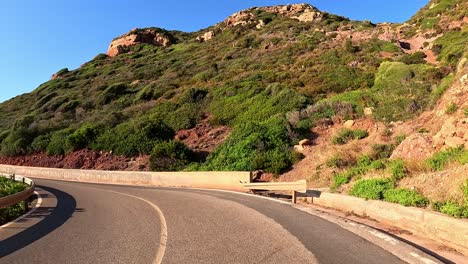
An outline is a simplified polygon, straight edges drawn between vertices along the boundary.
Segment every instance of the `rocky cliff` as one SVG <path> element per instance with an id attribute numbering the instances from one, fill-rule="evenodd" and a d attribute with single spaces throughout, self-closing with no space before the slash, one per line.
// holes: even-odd
<path id="1" fill-rule="evenodd" d="M 172 43 L 171 39 L 168 33 L 158 29 L 148 29 L 134 29 L 127 33 L 121 36 L 114 39 L 110 44 L 106 55 L 113 57 L 125 52 L 128 47 L 140 44 L 149 44 L 157 46 L 163 46 L 165 47 L 171 45 Z"/>

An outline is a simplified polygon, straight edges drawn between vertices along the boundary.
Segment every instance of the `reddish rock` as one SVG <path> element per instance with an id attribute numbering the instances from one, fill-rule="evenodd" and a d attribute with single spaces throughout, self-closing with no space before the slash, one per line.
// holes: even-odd
<path id="1" fill-rule="evenodd" d="M 168 46 L 172 44 L 170 39 L 164 34 L 159 32 L 158 30 L 152 29 L 145 29 L 143 30 L 139 29 L 135 29 L 113 40 L 109 46 L 107 54 L 112 57 L 116 56 L 124 52 L 125 48 L 131 46 L 144 43 L 153 45 L 158 46 Z"/>
<path id="2" fill-rule="evenodd" d="M 418 133 L 412 135 L 407 138 L 395 149 L 390 158 L 395 159 L 400 158 L 406 160 L 424 160 L 430 157 L 433 153 L 433 143 L 430 136 L 425 134 Z"/>

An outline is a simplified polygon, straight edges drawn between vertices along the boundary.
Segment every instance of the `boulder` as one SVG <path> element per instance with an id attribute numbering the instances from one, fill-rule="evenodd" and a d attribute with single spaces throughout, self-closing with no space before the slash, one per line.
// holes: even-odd
<path id="1" fill-rule="evenodd" d="M 354 125 L 355 121 L 353 120 L 349 120 L 345 121 L 343 125 L 345 126 L 343 127 L 350 128 Z"/>
<path id="2" fill-rule="evenodd" d="M 307 139 L 304 139 L 300 141 L 299 144 L 300 146 L 304 146 L 311 145 L 313 144 L 311 140 Z"/>
<path id="3" fill-rule="evenodd" d="M 369 116 L 373 115 L 373 109 L 375 108 L 371 107 L 366 107 L 368 108 L 364 108 L 364 115 Z"/>
<path id="4" fill-rule="evenodd" d="M 445 139 L 445 146 L 450 148 L 462 146 L 463 145 L 464 147 L 465 143 L 465 140 L 462 138 L 458 137 L 454 136 L 456 137 L 449 137 Z"/>
<path id="5" fill-rule="evenodd" d="M 215 36 L 215 32 L 213 31 L 209 31 L 207 32 L 202 35 L 197 37 L 196 40 L 200 42 L 204 42 L 210 40 Z"/>
<path id="6" fill-rule="evenodd" d="M 390 158 L 393 159 L 401 158 L 405 160 L 424 160 L 432 156 L 433 152 L 433 143 L 429 134 L 415 133 L 406 138 L 393 152 Z"/>

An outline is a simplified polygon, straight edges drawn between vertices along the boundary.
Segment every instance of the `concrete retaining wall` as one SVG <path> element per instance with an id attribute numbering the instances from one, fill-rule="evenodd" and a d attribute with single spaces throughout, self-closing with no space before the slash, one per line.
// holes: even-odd
<path id="1" fill-rule="evenodd" d="M 239 191 L 247 191 L 242 185 L 242 183 L 249 183 L 251 179 L 250 172 L 141 172 L 119 171 L 80 170 L 31 167 L 4 165 L 0 165 L 0 173 L 9 174 L 15 174 L 29 177 L 58 180 L 87 182 L 92 183 L 114 184 L 127 185 L 149 186 L 172 187 L 183 187 L 223 189 Z"/>
<path id="2" fill-rule="evenodd" d="M 358 215 L 369 217 L 378 221 L 384 223 L 404 229 L 423 236 L 431 238 L 442 243 L 448 244 L 465 253 L 468 253 L 468 220 L 454 218 L 435 212 L 413 207 L 406 207 L 396 204 L 381 201 L 367 200 L 351 196 L 345 195 L 314 191 L 312 202 L 315 204 L 336 209 L 347 212 L 352 212 Z"/>

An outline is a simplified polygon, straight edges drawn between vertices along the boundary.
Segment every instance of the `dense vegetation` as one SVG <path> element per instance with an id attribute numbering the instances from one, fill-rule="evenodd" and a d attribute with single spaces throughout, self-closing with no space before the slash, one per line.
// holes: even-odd
<path id="1" fill-rule="evenodd" d="M 347 160 L 337 156 L 327 161 L 328 166 L 342 169 L 342 171 L 335 174 L 331 188 L 333 190 L 338 188 L 342 185 L 350 182 L 351 180 L 356 179 L 349 193 L 355 196 L 367 199 L 382 200 L 389 202 L 398 203 L 405 206 L 424 207 L 430 206 L 435 210 L 459 218 L 468 218 L 468 181 L 464 182 L 460 187 L 463 199 L 449 199 L 442 201 L 430 200 L 416 191 L 403 188 L 397 188 L 398 182 L 410 173 L 404 161 L 400 159 L 394 160 L 387 160 L 391 152 L 389 149 L 393 149 L 395 145 L 374 145 L 372 148 L 372 153 L 360 157 L 357 161 Z M 462 165 L 468 164 L 468 151 L 462 147 L 457 147 L 438 152 L 423 162 L 421 169 L 437 171 L 442 170 L 451 163 Z M 389 175 L 386 177 L 361 179 L 359 178 L 373 171 L 379 172 L 376 175 Z"/>
<path id="2" fill-rule="evenodd" d="M 13 181 L 8 178 L 0 176 L 0 197 L 11 195 L 24 190 L 27 188 L 27 185 L 20 182 Z M 25 202 L 20 203 L 6 208 L 0 208 L 0 225 L 11 220 L 16 218 L 23 214 L 26 209 Z"/>
<path id="3" fill-rule="evenodd" d="M 253 13 L 256 19 L 261 19 L 267 24 L 258 30 L 254 24 L 240 25 L 219 30 L 212 40 L 200 43 L 194 38 L 205 31 L 190 33 L 159 30 L 175 44 L 168 47 L 157 47 L 145 44 L 128 47 L 125 53 L 115 57 L 100 54 L 76 70 L 62 69 L 57 74 L 57 78 L 44 83 L 32 92 L 0 104 L 0 129 L 1 155 L 13 156 L 39 152 L 58 155 L 85 148 L 108 151 L 124 156 L 151 155 L 151 168 L 157 170 L 247 170 L 262 169 L 276 173 L 282 172 L 300 158 L 290 147 L 322 119 L 337 116 L 348 118 L 363 115 L 364 107 L 373 107 L 377 119 L 387 121 L 408 119 L 427 109 L 448 85 L 450 79 L 441 80 L 452 71 L 455 61 L 463 55 L 464 48 L 460 41 L 466 37 L 466 31 L 453 31 L 438 40 L 435 45 L 439 58 L 448 68 L 431 66 L 425 63 L 421 54 L 407 55 L 394 43 L 373 38 L 359 41 L 348 38 L 344 41 L 337 39 L 338 32 L 372 31 L 376 26 L 368 22 L 359 22 L 326 13 L 320 22 L 303 22 L 257 10 Z M 192 128 L 206 116 L 213 125 L 226 125 L 233 129 L 230 138 L 202 161 L 181 143 L 173 141 L 174 135 L 178 130 Z M 375 159 L 370 164 L 362 165 L 345 175 L 336 176 L 337 182 L 347 182 L 355 175 L 376 166 Z M 345 132 L 337 138 L 337 145 L 353 138 L 366 137 L 363 131 Z"/>

